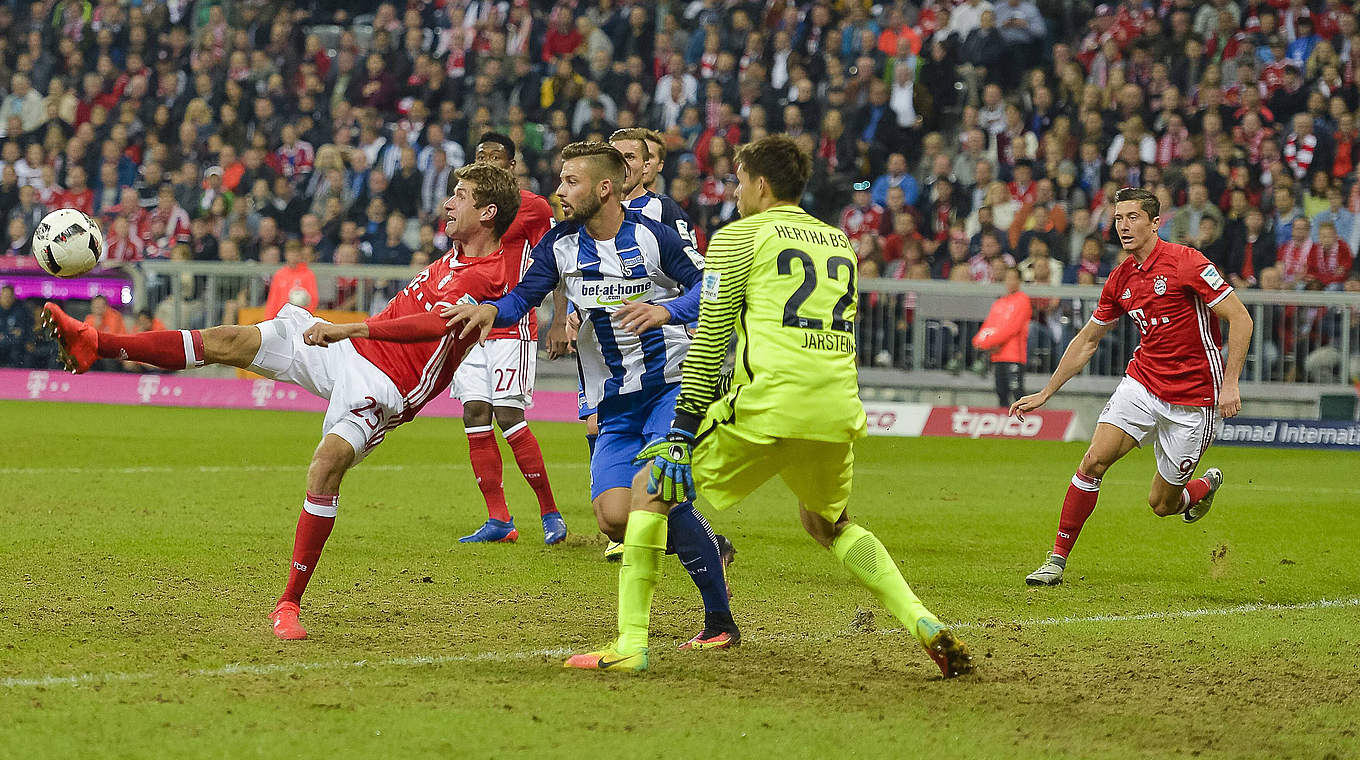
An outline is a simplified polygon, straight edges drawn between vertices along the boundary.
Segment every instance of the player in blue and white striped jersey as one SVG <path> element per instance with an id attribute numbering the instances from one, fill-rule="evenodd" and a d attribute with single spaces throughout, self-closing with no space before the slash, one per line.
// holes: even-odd
<path id="1" fill-rule="evenodd" d="M 559 194 L 566 219 L 547 232 L 533 250 L 529 267 L 514 290 L 489 304 L 451 306 L 443 311 L 453 325 L 464 321 L 463 336 L 514 323 L 563 281 L 568 298 L 583 317 L 576 344 L 587 402 L 599 410 L 599 433 L 591 463 L 592 502 L 600 529 L 613 541 L 622 541 L 627 529 L 634 478 L 640 470 L 633 460 L 647 443 L 670 433 L 683 362 L 691 341 L 686 326 L 697 318 L 703 261 L 694 247 L 671 227 L 624 208 L 620 200 L 629 170 L 621 152 L 606 143 L 575 143 L 564 147 Z M 668 523 L 670 543 L 699 589 L 705 605 L 705 627 L 685 648 L 723 648 L 739 643 L 739 632 L 732 620 L 722 559 L 717 540 L 704 517 L 688 502 L 671 511 Z M 626 548 L 621 574 L 643 572 L 638 564 L 630 565 Z"/>

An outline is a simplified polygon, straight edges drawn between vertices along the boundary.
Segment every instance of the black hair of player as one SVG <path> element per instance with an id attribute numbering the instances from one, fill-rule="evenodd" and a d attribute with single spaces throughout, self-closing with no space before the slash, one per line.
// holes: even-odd
<path id="1" fill-rule="evenodd" d="M 492 143 L 498 144 L 504 147 L 509 158 L 513 160 L 516 154 L 516 146 L 512 138 L 505 134 L 498 132 L 489 131 L 483 134 L 480 138 L 477 144 Z"/>
<path id="2" fill-rule="evenodd" d="M 591 174 L 595 181 L 609 179 L 614 184 L 615 192 L 620 193 L 627 173 L 627 166 L 622 154 L 618 149 L 606 142 L 594 141 L 580 141 L 565 145 L 560 155 L 563 162 L 580 158 L 588 159 L 596 171 Z"/>
<path id="3" fill-rule="evenodd" d="M 736 152 L 735 163 L 751 178 L 764 178 L 777 201 L 797 202 L 801 197 L 812 172 L 811 156 L 801 150 L 793 139 L 782 133 L 765 137 L 743 146 Z"/>
<path id="4" fill-rule="evenodd" d="M 1155 194 L 1148 190 L 1143 188 L 1124 187 L 1117 191 L 1114 198 L 1116 203 L 1130 201 L 1134 201 L 1139 203 L 1142 211 L 1146 214 L 1149 219 L 1157 219 L 1160 215 L 1160 203 Z"/>

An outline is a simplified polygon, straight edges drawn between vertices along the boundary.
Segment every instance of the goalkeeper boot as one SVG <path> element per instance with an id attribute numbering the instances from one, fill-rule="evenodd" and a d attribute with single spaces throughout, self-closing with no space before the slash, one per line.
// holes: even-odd
<path id="1" fill-rule="evenodd" d="M 1203 477 L 1210 483 L 1210 489 L 1207 494 L 1196 503 L 1191 505 L 1182 513 L 1183 521 L 1188 524 L 1193 523 L 1204 517 L 1212 506 L 1215 495 L 1224 482 L 1224 476 L 1219 468 L 1214 467 L 1207 470 Z"/>
<path id="2" fill-rule="evenodd" d="M 61 361 L 66 369 L 75 374 L 86 373 L 98 358 L 97 347 L 98 341 L 97 332 L 94 327 L 69 316 L 56 304 L 47 301 L 43 307 L 40 319 L 41 326 L 49 337 L 57 342 Z"/>
<path id="3" fill-rule="evenodd" d="M 605 560 L 613 562 L 622 561 L 624 546 L 622 542 L 618 542 L 610 541 L 607 546 L 603 554 Z"/>
<path id="4" fill-rule="evenodd" d="M 1025 581 L 1028 586 L 1054 586 L 1062 583 L 1066 559 L 1056 554 L 1050 554 L 1044 563 L 1037 569 L 1026 577 Z"/>
<path id="5" fill-rule="evenodd" d="M 488 543 L 499 542 L 512 543 L 516 541 L 519 535 L 512 519 L 508 521 L 502 521 L 494 519 L 489 519 L 475 532 L 459 539 L 459 543 Z"/>
<path id="6" fill-rule="evenodd" d="M 280 600 L 269 617 L 272 624 L 273 633 L 277 638 L 285 640 L 301 640 L 307 638 L 307 633 L 299 621 L 300 606 L 295 602 Z"/>
<path id="7" fill-rule="evenodd" d="M 974 669 L 972 658 L 965 643 L 948 628 L 934 618 L 924 617 L 917 621 L 917 635 L 927 653 L 940 669 L 944 678 L 951 678 L 972 673 Z"/>
<path id="8" fill-rule="evenodd" d="M 544 543 L 547 545 L 553 545 L 562 542 L 567 537 L 567 528 L 563 519 L 559 511 L 552 511 L 541 516 L 544 533 Z"/>
<path id="9" fill-rule="evenodd" d="M 635 673 L 646 671 L 648 667 L 648 648 L 642 648 L 638 653 L 624 654 L 617 651 L 617 642 L 611 642 L 605 649 L 571 656 L 564 663 L 564 667 L 576 669 L 601 670 L 614 672 Z"/>

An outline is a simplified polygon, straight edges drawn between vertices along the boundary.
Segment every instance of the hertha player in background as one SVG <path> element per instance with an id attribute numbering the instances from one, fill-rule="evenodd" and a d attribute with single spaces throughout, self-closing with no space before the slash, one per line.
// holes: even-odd
<path id="1" fill-rule="evenodd" d="M 866 416 L 858 394 L 854 330 L 857 294 L 855 253 L 843 233 L 811 216 L 797 205 L 811 173 L 811 158 L 785 135 L 760 139 L 737 152 L 738 205 L 742 218 L 717 231 L 709 248 L 701 289 L 699 326 L 683 368 L 682 385 L 671 430 L 641 450 L 638 460 L 651 466 L 635 476 L 619 585 L 618 638 L 603 650 L 571 656 L 566 667 L 629 672 L 647 669 L 649 614 L 673 506 L 695 497 L 719 510 L 735 505 L 768 480 L 779 476 L 797 497 L 802 524 L 815 541 L 830 551 L 919 641 L 947 678 L 972 671 L 972 662 L 965 645 L 918 600 L 877 536 L 850 520 L 847 510 L 853 474 L 853 443 L 866 433 Z M 719 371 L 735 331 L 737 360 L 730 390 L 723 391 Z"/>
<path id="2" fill-rule="evenodd" d="M 1201 478 L 1190 479 L 1213 438 L 1218 419 L 1233 417 L 1242 409 L 1238 381 L 1250 343 L 1253 323 L 1246 309 L 1219 271 L 1197 250 L 1158 239 L 1160 201 L 1147 189 L 1123 188 L 1115 194 L 1114 224 L 1127 258 L 1108 276 L 1092 317 L 1070 343 L 1045 388 L 1013 402 L 1009 412 L 1018 416 L 1039 408 L 1088 363 L 1101 340 L 1123 314 L 1133 320 L 1140 332 L 1140 342 L 1122 379 L 1101 414 L 1090 445 L 1074 475 L 1064 500 L 1054 547 L 1047 560 L 1025 579 L 1032 586 L 1059 585 L 1073 544 L 1096 505 L 1103 474 L 1120 458 L 1152 437 L 1157 470 L 1147 500 L 1156 516 L 1180 515 L 1187 524 L 1201 519 L 1209 510 L 1225 476 L 1218 468 L 1209 468 Z M 1224 362 L 1219 320 L 1228 321 L 1228 353 Z"/>
<path id="3" fill-rule="evenodd" d="M 519 534 L 510 515 L 503 484 L 501 451 L 494 437 L 493 418 L 513 453 L 518 467 L 537 497 L 545 544 L 557 544 L 566 538 L 567 529 L 555 502 L 539 445 L 525 418 L 525 407 L 531 404 L 538 350 L 536 310 L 530 310 L 518 323 L 493 330 L 485 344 L 472 347 L 453 378 L 452 395 L 463 404 L 463 420 L 473 472 L 486 503 L 489 518 L 477 531 L 458 540 L 463 543 L 492 542 L 514 542 Z M 515 287 L 529 264 L 531 250 L 552 226 L 552 213 L 546 199 L 520 188 L 521 203 L 513 222 L 501 237 L 509 288 Z M 514 172 L 516 146 L 508 136 L 490 131 L 482 136 L 476 147 L 475 159 Z"/>
<path id="4" fill-rule="evenodd" d="M 75 372 L 84 372 L 98 358 L 133 360 L 174 371 L 218 363 L 247 369 L 271 378 L 292 383 L 330 401 L 323 425 L 323 438 L 308 467 L 306 496 L 298 522 L 287 585 L 270 616 L 276 637 L 301 640 L 307 635 L 299 620 L 299 603 L 337 516 L 341 479 L 392 429 L 415 416 L 426 403 L 443 392 L 474 339 L 462 340 L 449 333 L 437 307 L 462 302 L 473 303 L 502 295 L 507 291 L 500 238 L 515 216 L 521 198 L 510 172 L 477 162 L 457 171 L 454 193 L 445 203 L 446 231 L 455 248 L 416 275 L 379 314 L 363 323 L 337 325 L 325 322 L 297 306 L 285 305 L 275 319 L 249 326 L 224 325 L 204 330 L 161 330 L 132 335 L 105 334 L 70 317 L 52 303 L 45 304 L 45 320 L 60 342 L 63 361 Z"/>

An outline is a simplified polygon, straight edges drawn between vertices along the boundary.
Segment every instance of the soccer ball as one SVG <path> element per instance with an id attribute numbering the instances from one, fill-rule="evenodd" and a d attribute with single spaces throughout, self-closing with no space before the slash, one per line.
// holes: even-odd
<path id="1" fill-rule="evenodd" d="M 65 278 L 77 277 L 93 269 L 102 259 L 104 244 L 103 234 L 95 220 L 77 209 L 65 208 L 50 212 L 38 225 L 32 238 L 33 254 L 42 268 L 52 275 Z"/>

